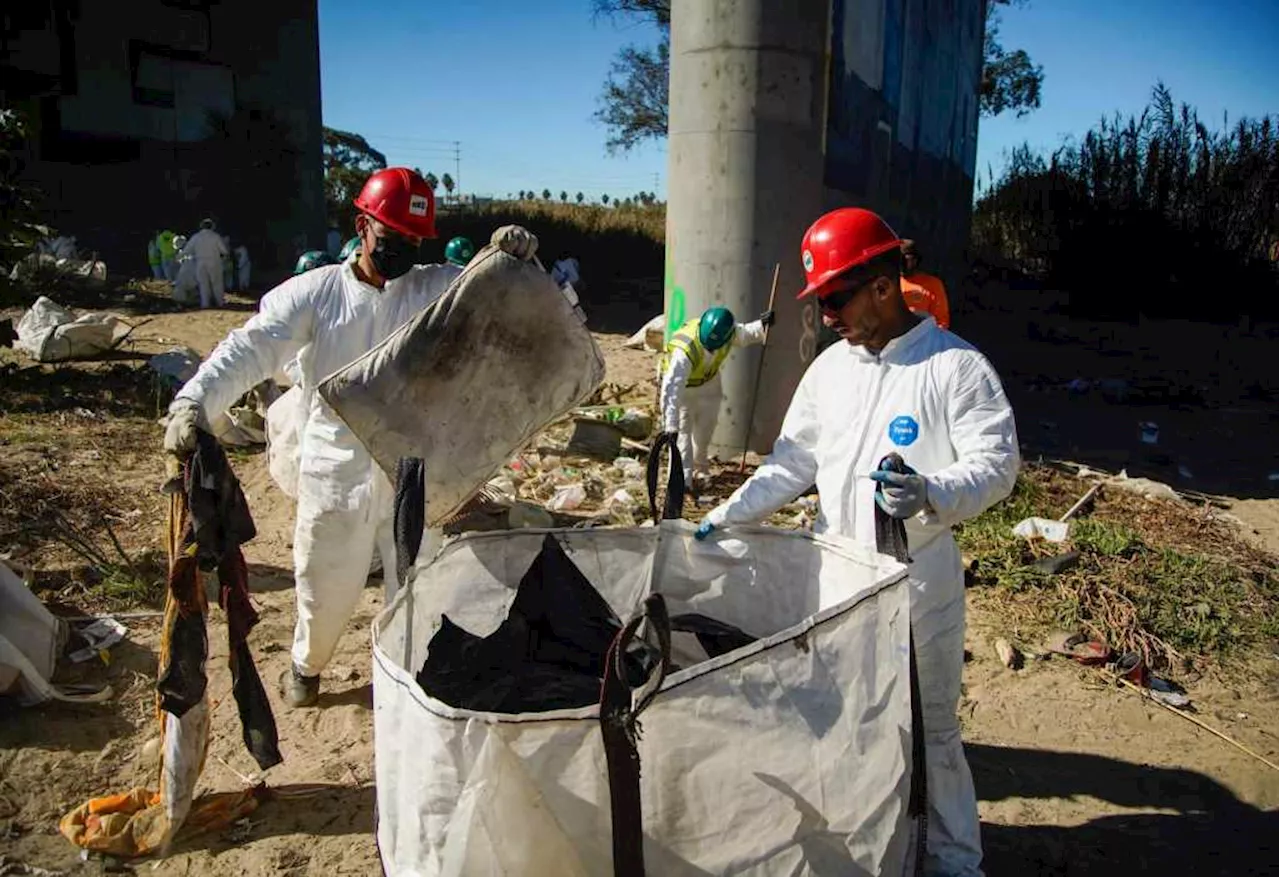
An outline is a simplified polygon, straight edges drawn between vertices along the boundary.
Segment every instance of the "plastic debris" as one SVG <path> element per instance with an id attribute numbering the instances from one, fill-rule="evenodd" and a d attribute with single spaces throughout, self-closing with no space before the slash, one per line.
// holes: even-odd
<path id="1" fill-rule="evenodd" d="M 1001 662 L 1007 669 L 1018 669 L 1021 665 L 1022 659 L 1021 653 L 1016 649 L 1004 638 L 997 638 L 994 643 L 994 647 Z"/>
<path id="2" fill-rule="evenodd" d="M 1069 536 L 1069 523 L 1036 517 L 1021 520 L 1013 529 L 1013 534 L 1022 538 L 1031 539 L 1039 538 L 1052 543 L 1063 543 Z"/>
<path id="3" fill-rule="evenodd" d="M 1145 444 L 1158 445 L 1159 427 L 1155 422 L 1148 421 L 1144 421 L 1139 423 L 1141 441 Z"/>
<path id="4" fill-rule="evenodd" d="M 580 482 L 572 484 L 562 485 L 557 487 L 553 496 L 547 504 L 547 508 L 554 511 L 570 511 L 579 508 L 587 497 L 586 490 Z"/>
<path id="5" fill-rule="evenodd" d="M 640 480 L 644 478 L 646 473 L 646 469 L 644 465 L 637 460 L 629 457 L 617 457 L 613 463 L 613 468 L 625 478 L 628 480 Z"/>
<path id="6" fill-rule="evenodd" d="M 107 661 L 106 654 L 107 650 L 124 639 L 128 631 L 126 627 L 114 618 L 104 617 L 78 629 L 77 633 L 87 641 L 89 645 L 69 654 L 69 659 L 76 663 L 82 663 L 100 655 Z"/>

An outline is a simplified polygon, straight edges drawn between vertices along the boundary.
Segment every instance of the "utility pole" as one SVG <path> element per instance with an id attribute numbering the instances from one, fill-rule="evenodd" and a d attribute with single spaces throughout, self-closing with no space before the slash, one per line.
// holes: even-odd
<path id="1" fill-rule="evenodd" d="M 455 199 L 455 204 L 460 203 L 462 190 L 460 184 L 460 155 L 461 153 L 459 141 L 453 141 L 454 149 L 455 172 L 454 174 L 455 192 L 457 193 Z"/>

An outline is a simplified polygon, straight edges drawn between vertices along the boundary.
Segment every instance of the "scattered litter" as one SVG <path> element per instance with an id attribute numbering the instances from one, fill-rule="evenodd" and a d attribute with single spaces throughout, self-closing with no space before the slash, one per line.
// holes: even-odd
<path id="1" fill-rule="evenodd" d="M 87 646 L 71 653 L 68 657 L 72 662 L 81 663 L 102 655 L 104 662 L 110 661 L 106 654 L 108 649 L 123 640 L 129 630 L 113 617 L 103 617 L 77 630 L 78 634 L 88 642 Z"/>
<path id="2" fill-rule="evenodd" d="M 1124 469 L 1118 475 L 1108 479 L 1107 483 L 1112 486 L 1153 499 L 1161 499 L 1173 501 L 1181 501 L 1179 494 L 1169 485 L 1144 478 L 1130 478 Z"/>
<path id="3" fill-rule="evenodd" d="M 627 489 L 623 488 L 614 492 L 609 498 L 606 504 L 606 508 L 612 509 L 616 507 L 622 509 L 629 511 L 637 507 L 638 504 L 636 500 Z"/>
<path id="4" fill-rule="evenodd" d="M 578 508 L 586 499 L 586 490 L 580 482 L 574 484 L 562 485 L 557 487 L 553 496 L 547 504 L 547 508 L 554 511 L 571 511 Z"/>
<path id="5" fill-rule="evenodd" d="M 6 855 L 0 855 L 0 877 L 64 877 L 66 872 L 50 870 L 21 862 Z"/>
<path id="6" fill-rule="evenodd" d="M 328 670 L 327 675 L 336 681 L 347 682 L 356 681 L 359 677 L 359 671 L 352 667 L 345 665 L 332 665 Z"/>
<path id="7" fill-rule="evenodd" d="M 1019 669 L 1022 664 L 1022 654 L 1017 650 L 1004 638 L 997 638 L 994 643 L 994 648 L 1001 662 L 1006 668 L 1014 670 Z"/>
<path id="8" fill-rule="evenodd" d="M 646 323 L 624 342 L 623 347 L 629 349 L 660 351 L 664 345 L 665 314 L 658 314 Z"/>
<path id="9" fill-rule="evenodd" d="M 148 366 L 160 376 L 173 389 L 178 389 L 195 375 L 201 363 L 200 353 L 188 346 L 175 346 L 164 352 L 151 357 L 148 361 Z"/>
<path id="10" fill-rule="evenodd" d="M 1013 529 L 1013 535 L 1032 540 L 1038 538 L 1054 543 L 1062 543 L 1068 538 L 1069 530 L 1069 524 L 1044 518 L 1032 517 L 1020 521 Z"/>
<path id="11" fill-rule="evenodd" d="M 1070 551 L 1063 554 L 1038 560 L 1031 564 L 1032 568 L 1040 572 L 1051 575 L 1065 571 L 1073 567 L 1079 562 L 1081 556 L 1079 551 Z"/>
<path id="12" fill-rule="evenodd" d="M 1192 480 L 1194 477 L 1192 471 L 1184 465 L 1179 465 L 1177 468 L 1178 473 L 1181 478 L 1188 480 Z"/>
<path id="13" fill-rule="evenodd" d="M 633 458 L 627 457 L 619 457 L 613 461 L 613 468 L 628 480 L 640 480 L 644 478 L 646 473 L 646 467 L 638 461 Z"/>
<path id="14" fill-rule="evenodd" d="M 1152 676 L 1149 680 L 1151 697 L 1169 706 L 1181 709 L 1190 706 L 1191 700 L 1180 687 L 1164 679 Z"/>
<path id="15" fill-rule="evenodd" d="M 1092 385 L 1091 382 L 1083 378 L 1076 378 L 1066 384 L 1066 389 L 1075 394 L 1082 394 L 1088 392 Z"/>
<path id="16" fill-rule="evenodd" d="M 1150 421 L 1144 421 L 1139 423 L 1141 441 L 1145 444 L 1155 445 L 1158 444 L 1159 430 L 1158 424 Z"/>
<path id="17" fill-rule="evenodd" d="M 616 459 L 621 451 L 623 432 L 617 425 L 593 418 L 575 417 L 573 433 L 566 448 L 568 453 L 610 460 Z"/>

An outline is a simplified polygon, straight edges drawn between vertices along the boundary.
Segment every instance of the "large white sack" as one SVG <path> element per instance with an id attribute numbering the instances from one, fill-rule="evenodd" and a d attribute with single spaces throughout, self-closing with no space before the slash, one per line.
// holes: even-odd
<path id="1" fill-rule="evenodd" d="M 28 311 L 23 314 L 16 328 L 18 337 L 14 344 L 42 363 L 94 357 L 112 349 L 133 330 L 119 315 L 107 313 L 88 313 L 76 319 L 71 312 L 44 296 L 40 296 Z"/>
<path id="2" fill-rule="evenodd" d="M 58 655 L 66 641 L 68 633 L 65 623 L 56 618 L 5 563 L 0 562 L 0 694 L 11 690 L 15 684 L 20 685 L 22 703 L 30 704 L 49 699 L 49 681 L 54 672 Z"/>
<path id="3" fill-rule="evenodd" d="M 425 461 L 428 527 L 437 527 L 454 515 L 510 458 L 513 453 L 562 414 L 584 401 L 603 382 L 605 362 L 579 311 L 545 272 L 490 245 L 481 250 L 441 298 L 364 356 L 322 381 L 318 391 L 352 430 L 392 480 L 401 457 L 419 457 Z"/>
<path id="4" fill-rule="evenodd" d="M 914 827 L 907 813 L 911 768 L 908 593 L 904 566 L 848 540 L 761 527 L 736 527 L 698 543 L 688 522 L 664 521 L 657 527 L 464 534 L 417 568 L 413 580 L 374 622 L 375 757 L 379 848 L 387 874 L 434 877 L 500 873 L 509 877 L 612 876 L 610 794 L 596 707 L 523 715 L 500 715 L 453 708 L 426 695 L 415 680 L 443 614 L 476 636 L 487 636 L 504 620 L 517 586 L 549 531 L 624 621 L 651 590 L 663 593 L 672 615 L 697 611 L 765 639 L 670 675 L 640 718 L 639 752 L 646 871 L 666 877 L 717 875 L 897 875 L 907 873 Z"/>

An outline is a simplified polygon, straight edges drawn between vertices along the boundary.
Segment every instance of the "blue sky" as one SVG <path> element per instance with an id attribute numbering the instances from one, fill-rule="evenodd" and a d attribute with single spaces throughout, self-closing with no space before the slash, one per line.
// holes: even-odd
<path id="1" fill-rule="evenodd" d="M 665 194 L 666 150 L 656 143 L 615 159 L 604 154 L 605 129 L 590 117 L 616 49 L 632 42 L 656 43 L 656 28 L 593 18 L 591 0 L 544 0 L 536 3 L 493 0 L 472 4 L 406 0 L 319 0 L 323 112 L 325 125 L 362 133 L 395 164 L 415 165 L 426 171 L 454 173 L 451 143 L 461 141 L 461 189 L 500 196 L 523 189 L 581 192 L 594 199 L 602 193 L 621 198 L 644 190 Z"/>
<path id="2" fill-rule="evenodd" d="M 390 0 L 319 0 L 324 124 L 364 134 L 393 163 L 453 174 L 453 141 L 461 142 L 461 189 L 500 196 L 526 188 L 621 197 L 645 190 L 665 195 L 666 153 L 662 144 L 650 144 L 623 156 L 609 157 L 604 150 L 605 129 L 591 118 L 602 83 L 617 49 L 630 42 L 654 43 L 657 33 L 651 26 L 593 18 L 591 0 L 490 0 L 475 4 Z M 1038 147 L 1056 147 L 1064 136 L 1081 134 L 1105 113 L 1140 111 L 1157 79 L 1163 79 L 1177 101 L 1190 102 L 1213 127 L 1223 116 L 1276 114 L 1278 101 L 1277 6 L 1258 0 L 1210 3 L 1199 0 L 1125 0 L 1113 3 L 1077 0 L 1032 0 L 1024 7 L 1004 11 L 1001 35 L 1006 48 L 1025 48 L 1046 73 L 1041 109 L 1020 120 L 1009 114 L 980 124 L 978 169 L 999 168 L 1004 150 L 1025 140 Z"/>

